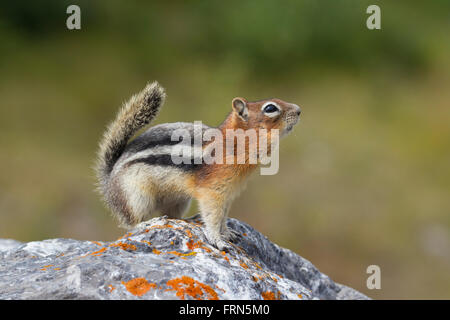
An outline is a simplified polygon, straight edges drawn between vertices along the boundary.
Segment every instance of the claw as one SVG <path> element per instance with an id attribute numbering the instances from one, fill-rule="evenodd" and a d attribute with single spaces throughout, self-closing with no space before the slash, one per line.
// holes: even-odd
<path id="1" fill-rule="evenodd" d="M 221 242 L 216 245 L 216 246 L 218 250 L 223 251 L 227 253 L 231 252 L 233 248 L 231 244 L 227 243 L 224 241 L 219 241 Z"/>
<path id="2" fill-rule="evenodd" d="M 232 229 L 228 228 L 223 232 L 223 235 L 226 240 L 233 241 L 237 240 L 242 238 L 242 235 L 238 232 Z"/>
<path id="3" fill-rule="evenodd" d="M 226 239 L 226 237 L 222 236 L 219 234 L 212 234 L 207 232 L 206 235 L 207 238 L 209 243 L 216 248 L 221 251 L 224 251 L 229 252 L 232 248 L 232 246 L 225 241 Z"/>

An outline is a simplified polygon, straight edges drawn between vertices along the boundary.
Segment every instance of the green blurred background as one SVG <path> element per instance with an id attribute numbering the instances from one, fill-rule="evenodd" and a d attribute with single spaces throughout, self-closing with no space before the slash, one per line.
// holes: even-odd
<path id="1" fill-rule="evenodd" d="M 229 111 L 232 97 L 243 96 L 250 100 L 275 97 L 302 105 L 303 117 L 294 131 L 281 145 L 279 174 L 272 176 L 253 176 L 243 196 L 233 204 L 231 216 L 247 222 L 280 245 L 299 253 L 336 281 L 353 287 L 374 298 L 450 298 L 450 1 L 368 1 L 364 0 L 246 1 L 43 1 L 3 1 L 0 7 L 0 237 L 27 241 L 58 237 L 108 241 L 123 235 L 94 191 L 93 165 L 98 141 L 106 125 L 114 116 L 121 103 L 151 80 L 159 80 L 169 93 L 166 103 L 155 123 L 201 120 L 208 125 L 218 125 Z M 66 25 L 68 4 L 78 4 L 81 8 L 81 31 L 68 31 Z M 382 290 L 368 290 L 366 268 L 373 264 L 381 266 Z M 371 3 L 381 6 L 381 30 L 368 30 L 366 9 Z M 189 213 L 197 212 L 195 204 Z"/>

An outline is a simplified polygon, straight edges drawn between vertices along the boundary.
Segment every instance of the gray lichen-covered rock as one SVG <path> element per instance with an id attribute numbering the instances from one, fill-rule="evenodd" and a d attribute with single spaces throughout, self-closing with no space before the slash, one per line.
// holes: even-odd
<path id="1" fill-rule="evenodd" d="M 240 235 L 234 242 L 229 252 L 219 251 L 207 243 L 201 224 L 197 219 L 177 220 L 160 217 L 141 224 L 120 239 L 113 242 L 82 241 L 67 239 L 59 239 L 22 243 L 12 240 L 0 240 L 0 299 L 368 299 L 364 295 L 352 289 L 336 283 L 316 269 L 311 263 L 287 249 L 281 248 L 248 225 L 234 219 L 228 219 L 228 226 Z"/>

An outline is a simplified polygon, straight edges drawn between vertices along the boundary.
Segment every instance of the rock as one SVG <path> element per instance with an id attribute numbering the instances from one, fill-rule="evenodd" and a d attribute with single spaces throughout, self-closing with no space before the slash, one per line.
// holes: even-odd
<path id="1" fill-rule="evenodd" d="M 159 217 L 140 224 L 130 232 L 114 242 L 83 241 L 68 239 L 56 239 L 23 243 L 12 240 L 0 240 L 0 299 L 306 299 L 368 299 L 365 295 L 345 286 L 336 283 L 323 274 L 308 261 L 289 250 L 279 247 L 248 225 L 234 219 L 228 219 L 228 226 L 240 235 L 234 242 L 229 252 L 219 251 L 207 243 L 201 224 L 197 217 L 186 220 L 178 220 Z"/>
<path id="2" fill-rule="evenodd" d="M 10 239 L 0 239 L 0 252 L 5 251 L 9 251 L 21 245 L 22 243 L 18 241 Z"/>

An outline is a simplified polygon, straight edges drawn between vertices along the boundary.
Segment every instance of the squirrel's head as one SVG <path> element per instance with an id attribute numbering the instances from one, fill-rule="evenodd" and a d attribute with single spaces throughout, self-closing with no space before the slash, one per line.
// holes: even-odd
<path id="1" fill-rule="evenodd" d="M 252 128 L 257 129 L 266 129 L 269 131 L 272 129 L 276 129 L 280 130 L 280 136 L 284 136 L 290 132 L 298 121 L 301 111 L 298 105 L 286 102 L 279 99 L 269 99 L 252 102 L 250 102 L 243 98 L 237 97 L 232 100 L 232 106 L 234 117 L 236 121 L 235 125 L 241 128 L 246 129 Z"/>

